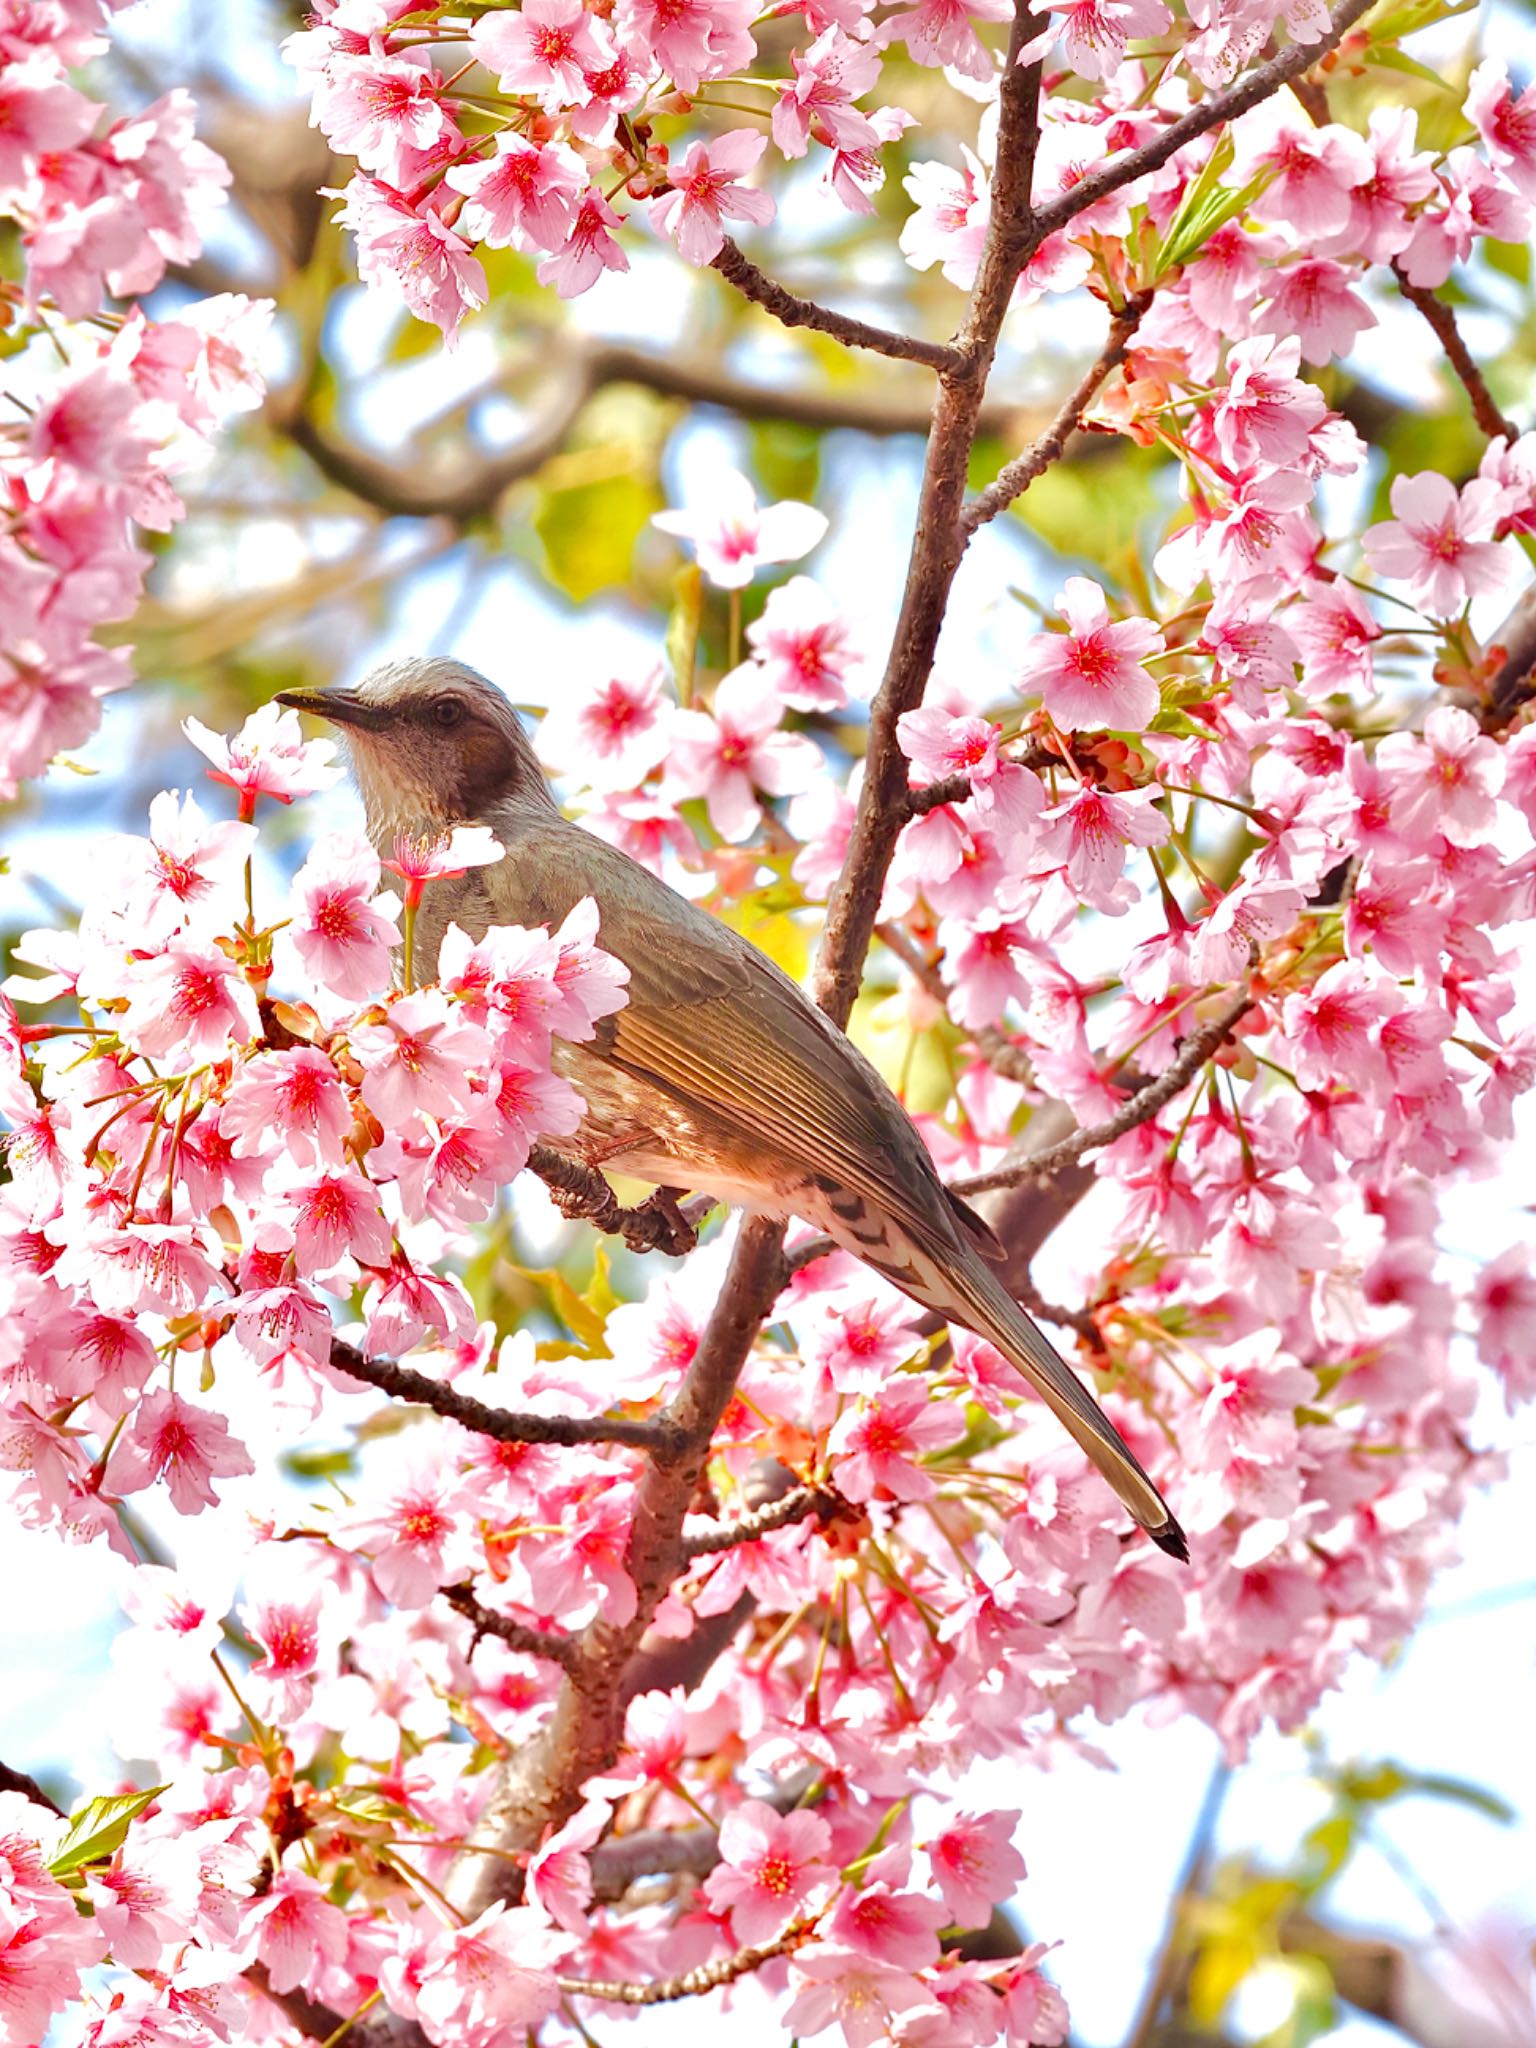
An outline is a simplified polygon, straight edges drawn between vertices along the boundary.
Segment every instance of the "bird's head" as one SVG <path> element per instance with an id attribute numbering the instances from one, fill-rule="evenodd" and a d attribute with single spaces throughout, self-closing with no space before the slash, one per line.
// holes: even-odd
<path id="1" fill-rule="evenodd" d="M 513 704 L 487 679 L 458 661 L 438 657 L 414 657 L 379 664 L 353 688 L 277 692 L 277 702 L 321 716 L 339 727 L 346 743 L 375 843 L 387 842 L 398 830 L 417 834 L 485 820 L 508 807 L 547 811 L 555 808 L 542 771 Z"/>

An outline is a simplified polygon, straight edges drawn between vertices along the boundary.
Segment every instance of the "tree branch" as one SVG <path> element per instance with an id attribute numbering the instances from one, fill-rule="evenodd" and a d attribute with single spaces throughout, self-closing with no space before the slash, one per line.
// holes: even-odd
<path id="1" fill-rule="evenodd" d="M 811 1923 L 799 1920 L 781 1935 L 769 1942 L 741 1949 L 732 1955 L 671 1978 L 644 1983 L 564 1978 L 558 1980 L 562 1991 L 568 1995 L 589 1997 L 634 2006 L 647 2006 L 700 1995 L 745 1976 L 766 1961 L 790 1951 L 807 1938 Z"/>
<path id="2" fill-rule="evenodd" d="M 688 1559 L 717 1554 L 756 1541 L 775 1530 L 812 1517 L 826 1522 L 848 1512 L 848 1503 L 830 1486 L 807 1483 L 799 1486 L 762 1509 L 731 1522 L 721 1523 L 688 1534 L 686 1528 L 681 1541 L 682 1554 Z"/>
<path id="3" fill-rule="evenodd" d="M 1504 415 L 1493 399 L 1480 369 L 1472 357 L 1462 337 L 1452 308 L 1432 291 L 1412 283 L 1395 257 L 1391 266 L 1401 295 L 1420 312 L 1438 339 L 1453 370 L 1467 393 L 1476 424 L 1490 440 L 1502 438 L 1511 442 L 1519 438 L 1519 429 Z"/>
<path id="4" fill-rule="evenodd" d="M 1186 1039 L 1177 1057 L 1164 1072 L 1137 1089 L 1110 1119 L 1077 1131 L 1048 1150 L 1031 1155 L 1019 1163 L 950 1183 L 952 1191 L 962 1197 L 1015 1186 L 1026 1180 L 1044 1180 L 1077 1161 L 1084 1153 L 1106 1146 L 1148 1120 L 1184 1089 L 1228 1036 L 1233 1027 L 1255 1002 L 1246 990 L 1233 1004 Z"/>
<path id="5" fill-rule="evenodd" d="M 795 295 L 770 278 L 748 259 L 735 242 L 727 238 L 711 266 L 745 297 L 789 328 L 802 327 L 828 335 L 847 346 L 869 350 L 895 359 L 915 362 L 946 375 L 962 374 L 965 368 L 959 352 L 951 345 L 935 343 L 874 326 Z"/>
<path id="6" fill-rule="evenodd" d="M 475 1596 L 471 1585 L 466 1582 L 443 1588 L 443 1596 L 458 1613 L 473 1624 L 475 1639 L 488 1635 L 497 1637 L 513 1649 L 569 1667 L 574 1659 L 577 1644 L 574 1637 L 524 1624 L 484 1606 Z"/>
<path id="7" fill-rule="evenodd" d="M 1018 55 L 1040 26 L 1025 0 L 1017 0 L 999 91 L 1000 115 L 990 218 L 975 285 L 956 343 L 966 371 L 942 377 L 936 400 L 902 605 L 884 678 L 871 710 L 863 787 L 842 873 L 831 899 L 811 988 L 818 1003 L 840 1026 L 846 1024 L 856 998 L 892 851 L 905 818 L 906 766 L 896 735 L 899 718 L 922 702 L 950 592 L 968 537 L 961 526 L 967 468 L 997 341 L 1020 269 L 1038 229 L 1029 198 L 1038 139 L 1039 64 L 1021 68 Z"/>
<path id="8" fill-rule="evenodd" d="M 594 1443 L 616 1443 L 649 1451 L 671 1444 L 672 1438 L 663 1415 L 649 1421 L 612 1417 L 590 1418 L 515 1412 L 494 1407 L 396 1361 L 372 1358 L 340 1339 L 332 1339 L 330 1358 L 332 1367 L 397 1399 L 422 1406 L 496 1441 L 567 1446 Z"/>
<path id="9" fill-rule="evenodd" d="M 1252 109 L 1314 66 L 1374 4 L 1374 0 L 1343 0 L 1331 14 L 1328 28 L 1317 42 L 1295 43 L 1227 89 L 1198 104 L 1147 143 L 1113 158 L 1090 173 L 1039 211 L 1025 261 L 1043 241 L 1097 201 L 1161 167 L 1187 143 Z"/>
<path id="10" fill-rule="evenodd" d="M 1028 489 L 1031 483 L 1060 458 L 1070 437 L 1079 429 L 1081 413 L 1125 354 L 1127 346 L 1152 301 L 1153 293 L 1144 291 L 1131 299 L 1112 316 L 1104 348 L 1065 401 L 1055 419 L 1032 447 L 1005 466 L 993 483 L 966 504 L 959 523 L 967 537 L 1004 510 Z"/>

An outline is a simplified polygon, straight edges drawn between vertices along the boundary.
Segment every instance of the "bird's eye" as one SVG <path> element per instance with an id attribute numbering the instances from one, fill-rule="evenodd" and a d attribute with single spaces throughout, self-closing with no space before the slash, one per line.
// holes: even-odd
<path id="1" fill-rule="evenodd" d="M 432 722 L 439 728 L 445 730 L 458 726 L 466 715 L 463 700 L 453 695 L 442 695 L 432 700 L 429 711 Z"/>

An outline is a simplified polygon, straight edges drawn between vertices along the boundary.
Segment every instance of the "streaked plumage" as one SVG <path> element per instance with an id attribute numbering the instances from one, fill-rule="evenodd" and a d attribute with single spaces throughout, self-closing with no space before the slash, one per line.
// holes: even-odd
<path id="1" fill-rule="evenodd" d="M 491 923 L 556 924 L 586 895 L 600 907 L 600 942 L 630 968 L 629 1001 L 586 1046 L 559 1048 L 558 1064 L 589 1105 L 582 1127 L 557 1147 L 592 1164 L 665 1185 L 704 1191 L 766 1214 L 801 1216 L 924 1305 L 991 1340 L 1022 1373 L 1102 1472 L 1136 1521 L 1172 1555 L 1188 1554 L 1178 1524 L 1112 1424 L 991 1270 L 998 1248 L 984 1220 L 944 1189 L 916 1129 L 876 1071 L 768 957 L 635 862 L 561 816 L 512 705 L 484 679 L 456 662 L 425 658 L 383 664 L 354 691 L 283 692 L 278 700 L 334 720 L 347 737 L 374 844 L 386 854 L 398 832 L 424 837 L 460 823 L 490 826 L 507 851 L 505 860 L 427 889 L 418 919 L 416 959 L 428 971 L 449 921 L 477 936 Z"/>

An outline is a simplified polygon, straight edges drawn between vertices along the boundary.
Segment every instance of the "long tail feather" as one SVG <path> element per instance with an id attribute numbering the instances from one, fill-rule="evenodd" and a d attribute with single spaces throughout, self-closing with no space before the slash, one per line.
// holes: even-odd
<path id="1" fill-rule="evenodd" d="M 1108 1417 L 1027 1314 L 969 1244 L 962 1246 L 958 1257 L 941 1260 L 908 1239 L 902 1245 L 903 1258 L 887 1262 L 875 1256 L 867 1240 L 858 1247 L 859 1255 L 919 1301 L 993 1343 L 1024 1377 L 1093 1462 L 1135 1520 L 1161 1549 L 1182 1560 L 1189 1558 L 1187 1539 L 1162 1497 Z"/>

